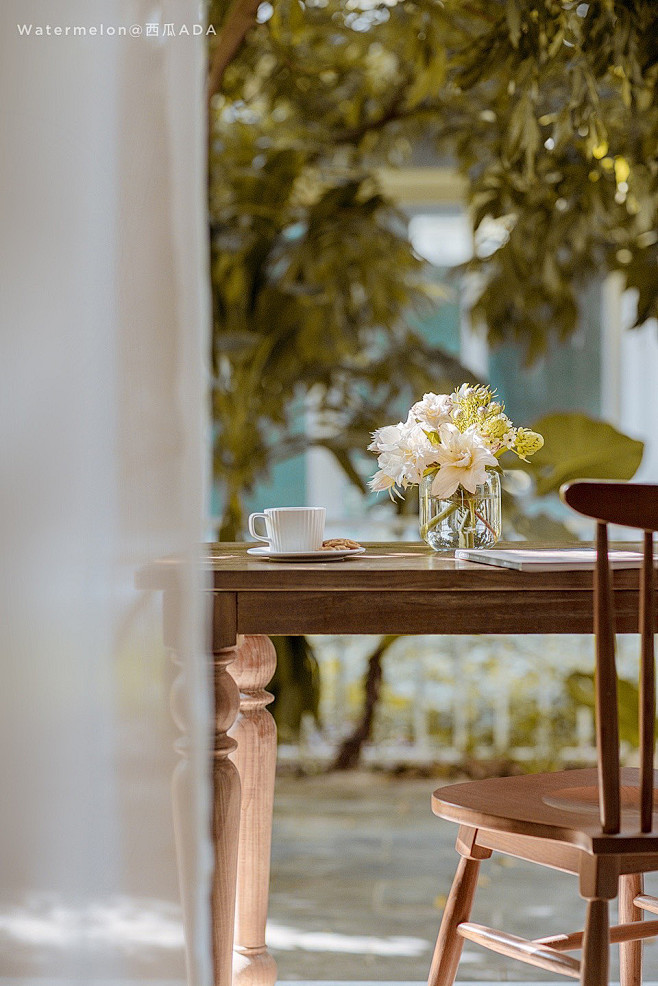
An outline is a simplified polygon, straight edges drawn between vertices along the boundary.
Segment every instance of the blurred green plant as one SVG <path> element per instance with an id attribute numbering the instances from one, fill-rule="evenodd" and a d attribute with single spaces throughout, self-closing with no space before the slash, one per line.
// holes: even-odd
<path id="1" fill-rule="evenodd" d="M 636 683 L 620 677 L 617 682 L 618 694 L 619 729 L 620 740 L 636 750 L 639 745 L 638 712 L 638 688 Z M 572 672 L 565 682 L 567 694 L 575 706 L 589 708 L 594 716 L 595 702 L 595 685 L 594 674 L 588 674 L 580 672 Z"/>
<path id="2" fill-rule="evenodd" d="M 277 654 L 277 665 L 274 676 L 267 686 L 276 699 L 272 708 L 277 725 L 278 739 L 282 742 L 295 742 L 299 737 L 304 715 L 309 713 L 317 722 L 320 696 L 320 674 L 317 660 L 307 639 L 302 636 L 277 636 L 272 638 Z"/>
<path id="3" fill-rule="evenodd" d="M 609 424 L 596 420 L 585 414 L 572 413 L 568 414 L 552 414 L 544 417 L 535 425 L 545 437 L 544 445 L 527 464 L 527 469 L 535 477 L 536 491 L 539 496 L 558 491 L 561 485 L 572 480 L 590 478 L 627 480 L 633 476 L 641 463 L 644 447 L 643 443 L 626 436 Z"/>
<path id="4" fill-rule="evenodd" d="M 213 415 L 216 422 L 215 471 L 226 493 L 221 538 L 236 537 L 242 527 L 241 496 L 276 463 L 314 443 L 326 444 L 356 482 L 352 455 L 338 437 L 352 430 L 353 447 L 363 448 L 366 437 L 410 383 L 413 396 L 469 376 L 439 349 L 424 343 L 408 323 L 413 309 L 437 303 L 436 289 L 408 241 L 405 220 L 381 191 L 376 169 L 407 164 L 418 146 L 430 163 L 455 162 L 464 177 L 478 248 L 469 269 L 480 274 L 482 289 L 473 309 L 493 342 L 515 339 L 532 359 L 552 342 L 566 339 L 576 326 L 578 293 L 586 279 L 617 269 L 639 291 L 638 324 L 658 312 L 656 203 L 658 197 L 657 4 L 645 0 L 602 0 L 598 3 L 524 0 L 273 0 L 210 0 L 209 19 L 218 33 L 211 39 L 209 91 L 209 161 L 213 304 Z M 295 423 L 309 407 L 322 421 L 311 437 Z"/>
<path id="5" fill-rule="evenodd" d="M 360 483 L 349 450 L 366 448 L 376 421 L 403 395 L 466 372 L 459 362 L 423 340 L 408 324 L 409 314 L 437 293 L 422 280 L 423 264 L 407 246 L 405 219 L 380 195 L 368 177 L 343 177 L 340 185 L 325 189 L 313 201 L 298 198 L 294 188 L 300 153 L 289 149 L 268 150 L 266 166 L 251 168 L 251 159 L 258 157 L 257 128 L 229 127 L 211 190 L 213 225 L 212 274 L 215 330 L 213 336 L 213 417 L 219 426 L 215 446 L 215 473 L 226 490 L 226 510 L 219 539 L 232 539 L 242 531 L 241 497 L 276 464 L 304 451 L 311 444 L 327 447 L 353 482 Z M 314 421 L 311 430 L 297 424 L 305 414 Z"/>
<path id="6" fill-rule="evenodd" d="M 549 340 L 567 338 L 576 327 L 579 291 L 585 281 L 611 271 L 620 271 L 626 286 L 638 288 L 637 325 L 658 312 L 656 211 L 658 199 L 658 102 L 655 95 L 658 76 L 658 6 L 650 0 L 603 0 L 596 2 L 503 0 L 449 5 L 461 30 L 453 64 L 456 114 L 456 146 L 459 163 L 469 179 L 469 199 L 475 228 L 483 233 L 491 217 L 500 221 L 503 245 L 487 255 L 484 248 L 471 266 L 483 275 L 485 286 L 474 311 L 485 319 L 491 342 L 513 338 L 523 343 L 530 357 L 544 350 Z"/>
<path id="7" fill-rule="evenodd" d="M 570 412 L 544 416 L 533 424 L 533 428 L 544 436 L 544 446 L 524 464 L 523 471 L 532 478 L 534 491 L 539 498 L 557 494 L 563 483 L 579 478 L 630 480 L 639 468 L 645 444 L 620 432 L 611 425 L 581 413 Z M 543 512 L 529 513 L 524 507 L 524 498 L 503 492 L 504 527 L 508 535 L 512 531 L 518 536 L 537 541 L 561 541 L 578 540 L 578 536 L 560 520 Z"/>

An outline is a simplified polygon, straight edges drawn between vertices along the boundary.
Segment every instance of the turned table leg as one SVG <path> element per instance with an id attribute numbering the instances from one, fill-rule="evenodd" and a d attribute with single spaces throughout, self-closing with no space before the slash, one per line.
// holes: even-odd
<path id="1" fill-rule="evenodd" d="M 239 843 L 235 934 L 234 977 L 235 986 L 273 986 L 276 981 L 276 963 L 266 950 L 265 939 L 269 886 L 272 821 L 276 759 L 276 725 L 266 706 L 274 699 L 265 689 L 276 668 L 276 651 L 267 636 L 246 636 L 241 638 L 230 672 L 241 691 L 240 714 L 229 734 L 237 741 L 237 749 L 231 756 L 239 771 L 242 788 L 242 801 Z"/>
<path id="2" fill-rule="evenodd" d="M 232 961 L 241 796 L 240 774 L 228 756 L 236 749 L 236 742 L 226 732 L 238 713 L 240 696 L 234 680 L 227 671 L 227 667 L 235 658 L 236 648 L 214 652 L 215 689 L 215 734 L 213 754 L 213 783 L 212 836 L 215 856 L 212 890 L 213 962 L 215 986 L 230 986 L 232 979 Z"/>
<path id="3" fill-rule="evenodd" d="M 236 768 L 229 758 L 237 743 L 226 734 L 238 714 L 240 697 L 235 681 L 225 670 L 235 657 L 236 645 L 221 646 L 231 640 L 230 632 L 227 638 L 213 642 L 215 725 L 212 755 L 212 834 L 215 856 L 212 886 L 213 964 L 215 986 L 230 986 L 232 977 L 232 954 L 240 808 L 240 778 Z M 174 745 L 179 756 L 172 781 L 172 795 L 175 839 L 185 931 L 188 980 L 192 983 L 201 982 L 195 950 L 195 930 L 198 906 L 196 891 L 197 854 L 196 829 L 190 810 L 196 799 L 195 780 L 190 762 L 190 717 L 185 662 L 179 641 L 179 595 L 170 591 L 165 597 L 164 618 L 165 645 L 170 650 L 177 675 L 171 690 L 171 706 L 173 718 L 182 735 Z"/>

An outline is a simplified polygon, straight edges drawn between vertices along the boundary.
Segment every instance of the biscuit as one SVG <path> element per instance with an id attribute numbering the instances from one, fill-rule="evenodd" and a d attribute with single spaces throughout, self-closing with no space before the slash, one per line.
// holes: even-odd
<path id="1" fill-rule="evenodd" d="M 321 550 L 353 550 L 362 547 L 360 543 L 354 540 L 347 538 L 334 538 L 323 541 Z"/>

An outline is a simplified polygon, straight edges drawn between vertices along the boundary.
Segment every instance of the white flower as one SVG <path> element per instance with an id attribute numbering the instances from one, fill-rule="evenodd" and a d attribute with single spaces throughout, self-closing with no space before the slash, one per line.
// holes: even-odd
<path id="1" fill-rule="evenodd" d="M 435 461 L 436 448 L 431 443 L 421 425 L 416 422 L 410 412 L 406 422 L 401 422 L 394 426 L 386 426 L 373 433 L 373 440 L 368 450 L 378 453 L 378 471 L 370 482 L 370 488 L 375 491 L 387 490 L 419 483 L 427 466 Z"/>
<path id="2" fill-rule="evenodd" d="M 511 427 L 509 431 L 505 434 L 501 440 L 503 446 L 509 450 L 511 450 L 514 448 L 516 441 L 517 429 L 512 427 Z"/>
<path id="3" fill-rule="evenodd" d="M 475 426 L 485 445 L 494 453 L 498 453 L 504 448 L 514 447 L 516 432 L 509 418 L 503 411 L 494 415 L 488 415 L 480 423 Z M 512 445 L 510 447 L 510 432 Z"/>
<path id="4" fill-rule="evenodd" d="M 448 423 L 451 419 L 450 414 L 452 407 L 452 398 L 448 395 L 439 395 L 432 393 L 426 393 L 421 400 L 413 405 L 410 413 L 419 423 L 426 426 L 431 430 L 437 430 L 442 423 Z"/>
<path id="5" fill-rule="evenodd" d="M 481 401 L 488 403 L 492 396 L 490 389 L 486 386 L 480 385 L 474 385 L 467 383 L 463 383 L 450 397 L 451 401 L 458 402 L 474 397 Z"/>
<path id="6" fill-rule="evenodd" d="M 470 493 L 474 493 L 477 487 L 486 481 L 486 466 L 497 466 L 497 460 L 484 443 L 473 426 L 463 433 L 453 424 L 447 423 L 441 425 L 439 429 L 440 445 L 433 449 L 435 459 L 440 465 L 432 484 L 432 495 L 441 498 L 448 498 L 456 491 L 460 484 Z"/>
<path id="7" fill-rule="evenodd" d="M 401 422 L 397 425 L 385 426 L 376 430 L 372 435 L 373 440 L 368 447 L 369 451 L 377 452 L 392 451 L 398 448 L 402 435 L 402 429 L 406 426 Z"/>
<path id="8" fill-rule="evenodd" d="M 378 470 L 370 484 L 372 490 L 388 490 L 391 496 L 400 495 L 408 486 L 418 484 L 426 474 L 432 474 L 432 492 L 435 497 L 448 498 L 460 487 L 473 494 L 478 486 L 486 483 L 486 467 L 497 467 L 497 457 L 508 449 L 524 460 L 543 445 L 542 436 L 523 428 L 516 428 L 505 412 L 505 405 L 488 386 L 464 383 L 451 394 L 426 393 L 410 410 L 406 421 L 376 430 L 368 449 L 378 455 Z"/>
<path id="9" fill-rule="evenodd" d="M 376 473 L 369 482 L 370 489 L 374 492 L 380 492 L 386 490 L 390 493 L 391 499 L 394 499 L 394 495 L 396 491 L 396 480 L 395 476 L 390 474 L 382 468 Z"/>

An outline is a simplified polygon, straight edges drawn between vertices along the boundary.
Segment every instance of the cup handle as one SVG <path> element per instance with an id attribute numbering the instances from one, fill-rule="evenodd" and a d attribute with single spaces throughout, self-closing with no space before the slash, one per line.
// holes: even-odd
<path id="1" fill-rule="evenodd" d="M 267 530 L 266 525 L 266 515 L 263 513 L 251 513 L 248 519 L 248 523 L 249 533 L 257 540 L 262 541 L 269 544 L 271 539 L 258 533 L 256 529 L 256 522 L 261 519 L 265 525 L 265 531 Z"/>

